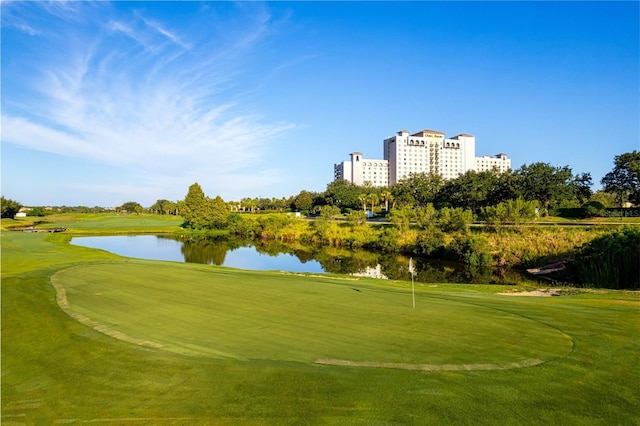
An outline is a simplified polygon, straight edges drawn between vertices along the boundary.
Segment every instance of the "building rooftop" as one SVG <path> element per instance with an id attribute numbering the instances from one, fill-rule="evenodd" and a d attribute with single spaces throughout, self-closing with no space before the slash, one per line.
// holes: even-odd
<path id="1" fill-rule="evenodd" d="M 425 129 L 411 135 L 412 136 L 423 136 L 426 134 L 435 134 L 444 135 L 445 133 L 435 130 L 427 129 Z"/>
<path id="2" fill-rule="evenodd" d="M 459 137 L 474 137 L 473 135 L 469 134 L 462 133 L 462 134 L 457 135 L 451 138 L 454 139 L 455 139 Z"/>

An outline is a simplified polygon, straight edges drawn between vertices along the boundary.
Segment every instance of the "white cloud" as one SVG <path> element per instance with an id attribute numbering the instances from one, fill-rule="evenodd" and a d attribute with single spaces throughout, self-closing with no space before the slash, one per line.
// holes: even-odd
<path id="1" fill-rule="evenodd" d="M 171 181 L 170 185 L 183 185 L 190 180 L 217 182 L 229 188 L 245 189 L 257 185 L 267 185 L 281 179 L 276 171 L 260 171 L 272 142 L 294 127 L 288 123 L 270 123 L 251 105 L 244 104 L 240 95 L 249 89 L 236 82 L 237 64 L 242 63 L 268 31 L 269 15 L 260 10 L 255 19 L 245 20 L 248 28 L 237 36 L 212 50 L 215 40 L 186 39 L 158 20 L 144 17 L 138 12 L 128 16 L 115 16 L 111 19 L 88 19 L 87 28 L 104 21 L 103 28 L 96 28 L 77 36 L 82 29 L 74 22 L 68 32 L 58 27 L 59 43 L 55 52 L 42 51 L 40 62 L 24 64 L 37 70 L 21 76 L 24 85 L 39 89 L 38 97 L 20 102 L 25 108 L 5 108 L 2 117 L 2 140 L 31 149 L 84 159 L 136 172 L 142 186 L 155 186 L 154 181 Z M 56 15 L 63 14 L 68 5 L 54 5 Z M 73 5 L 74 19 L 79 11 Z M 38 33 L 37 28 L 31 28 L 29 32 Z M 125 191 L 120 185 L 113 190 Z M 11 54 L 9 46 L 4 54 Z"/>
<path id="2" fill-rule="evenodd" d="M 15 26 L 20 30 L 32 36 L 41 35 L 42 35 L 42 33 L 26 24 L 19 24 Z"/>
<path id="3" fill-rule="evenodd" d="M 174 43 L 178 45 L 187 50 L 191 47 L 186 43 L 181 40 L 178 36 L 166 29 L 160 24 L 150 19 L 142 18 L 142 19 L 145 24 L 164 36 L 166 37 Z"/>

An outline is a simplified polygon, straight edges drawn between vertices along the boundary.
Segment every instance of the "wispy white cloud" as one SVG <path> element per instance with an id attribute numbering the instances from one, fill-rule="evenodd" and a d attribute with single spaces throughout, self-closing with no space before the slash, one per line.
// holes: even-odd
<path id="1" fill-rule="evenodd" d="M 21 24 L 17 24 L 16 27 L 17 28 L 21 31 L 33 36 L 40 35 L 43 33 L 39 31 L 26 24 L 22 23 Z"/>
<path id="2" fill-rule="evenodd" d="M 308 54 L 310 55 L 306 55 L 296 58 L 290 60 L 277 66 L 274 70 L 275 71 L 280 71 L 287 68 L 295 66 L 299 64 L 318 57 L 320 55 L 316 54 Z"/>
<path id="3" fill-rule="evenodd" d="M 186 43 L 181 40 L 178 36 L 168 30 L 160 24 L 150 19 L 142 18 L 143 22 L 149 27 L 166 37 L 174 43 L 178 45 L 187 50 L 191 47 Z"/>
<path id="4" fill-rule="evenodd" d="M 37 91 L 37 96 L 4 109 L 2 116 L 2 141 L 15 144 L 31 149 L 84 159 L 135 172 L 141 185 L 155 186 L 154 182 L 164 182 L 169 185 L 191 179 L 218 185 L 217 191 L 268 184 L 280 179 L 279 173 L 273 170 L 261 171 L 271 143 L 294 126 L 288 123 L 270 123 L 239 95 L 248 89 L 236 80 L 237 68 L 269 32 L 270 15 L 261 8 L 243 8 L 242 14 L 251 13 L 250 19 L 241 19 L 248 27 L 223 43 L 210 39 L 206 26 L 191 34 L 204 34 L 204 40 L 180 35 L 159 19 L 146 17 L 143 12 L 113 13 L 109 19 L 91 8 L 82 25 L 74 23 L 79 13 L 78 5 L 48 5 L 42 9 L 59 17 L 73 14 L 73 22 L 56 20 L 56 52 L 46 51 L 46 44 L 40 45 L 41 61 L 24 64 L 35 69 L 22 75 L 11 75 Z M 39 28 L 25 28 L 21 31 L 38 35 Z"/>

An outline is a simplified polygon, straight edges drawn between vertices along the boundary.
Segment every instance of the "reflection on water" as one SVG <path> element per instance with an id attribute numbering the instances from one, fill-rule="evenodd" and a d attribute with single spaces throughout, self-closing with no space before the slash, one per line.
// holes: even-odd
<path id="1" fill-rule="evenodd" d="M 102 249 L 126 256 L 146 259 L 179 261 L 227 266 L 255 270 L 279 270 L 295 272 L 322 272 L 411 281 L 408 257 L 395 254 L 384 254 L 362 250 L 355 251 L 332 248 L 319 248 L 302 246 L 294 248 L 277 243 L 258 243 L 223 237 L 203 237 L 168 235 L 157 236 L 143 236 L 77 237 L 72 238 L 72 244 Z M 457 263 L 418 258 L 414 257 L 413 262 L 416 282 L 429 283 L 482 283 L 511 284 L 524 280 L 523 276 L 516 271 L 506 269 L 474 267 Z"/>
<path id="2" fill-rule="evenodd" d="M 367 267 L 362 271 L 351 273 L 351 275 L 355 276 L 359 276 L 380 279 L 388 279 L 388 278 L 382 271 L 382 267 L 379 263 L 375 268 L 369 267 Z"/>

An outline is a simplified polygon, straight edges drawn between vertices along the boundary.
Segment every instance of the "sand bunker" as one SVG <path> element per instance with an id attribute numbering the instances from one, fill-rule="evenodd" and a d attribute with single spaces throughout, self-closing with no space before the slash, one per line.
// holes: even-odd
<path id="1" fill-rule="evenodd" d="M 543 297 L 560 296 L 561 294 L 559 289 L 542 289 L 538 290 L 530 291 L 525 291 L 505 292 L 499 293 L 500 295 L 517 296 L 524 296 Z"/>

